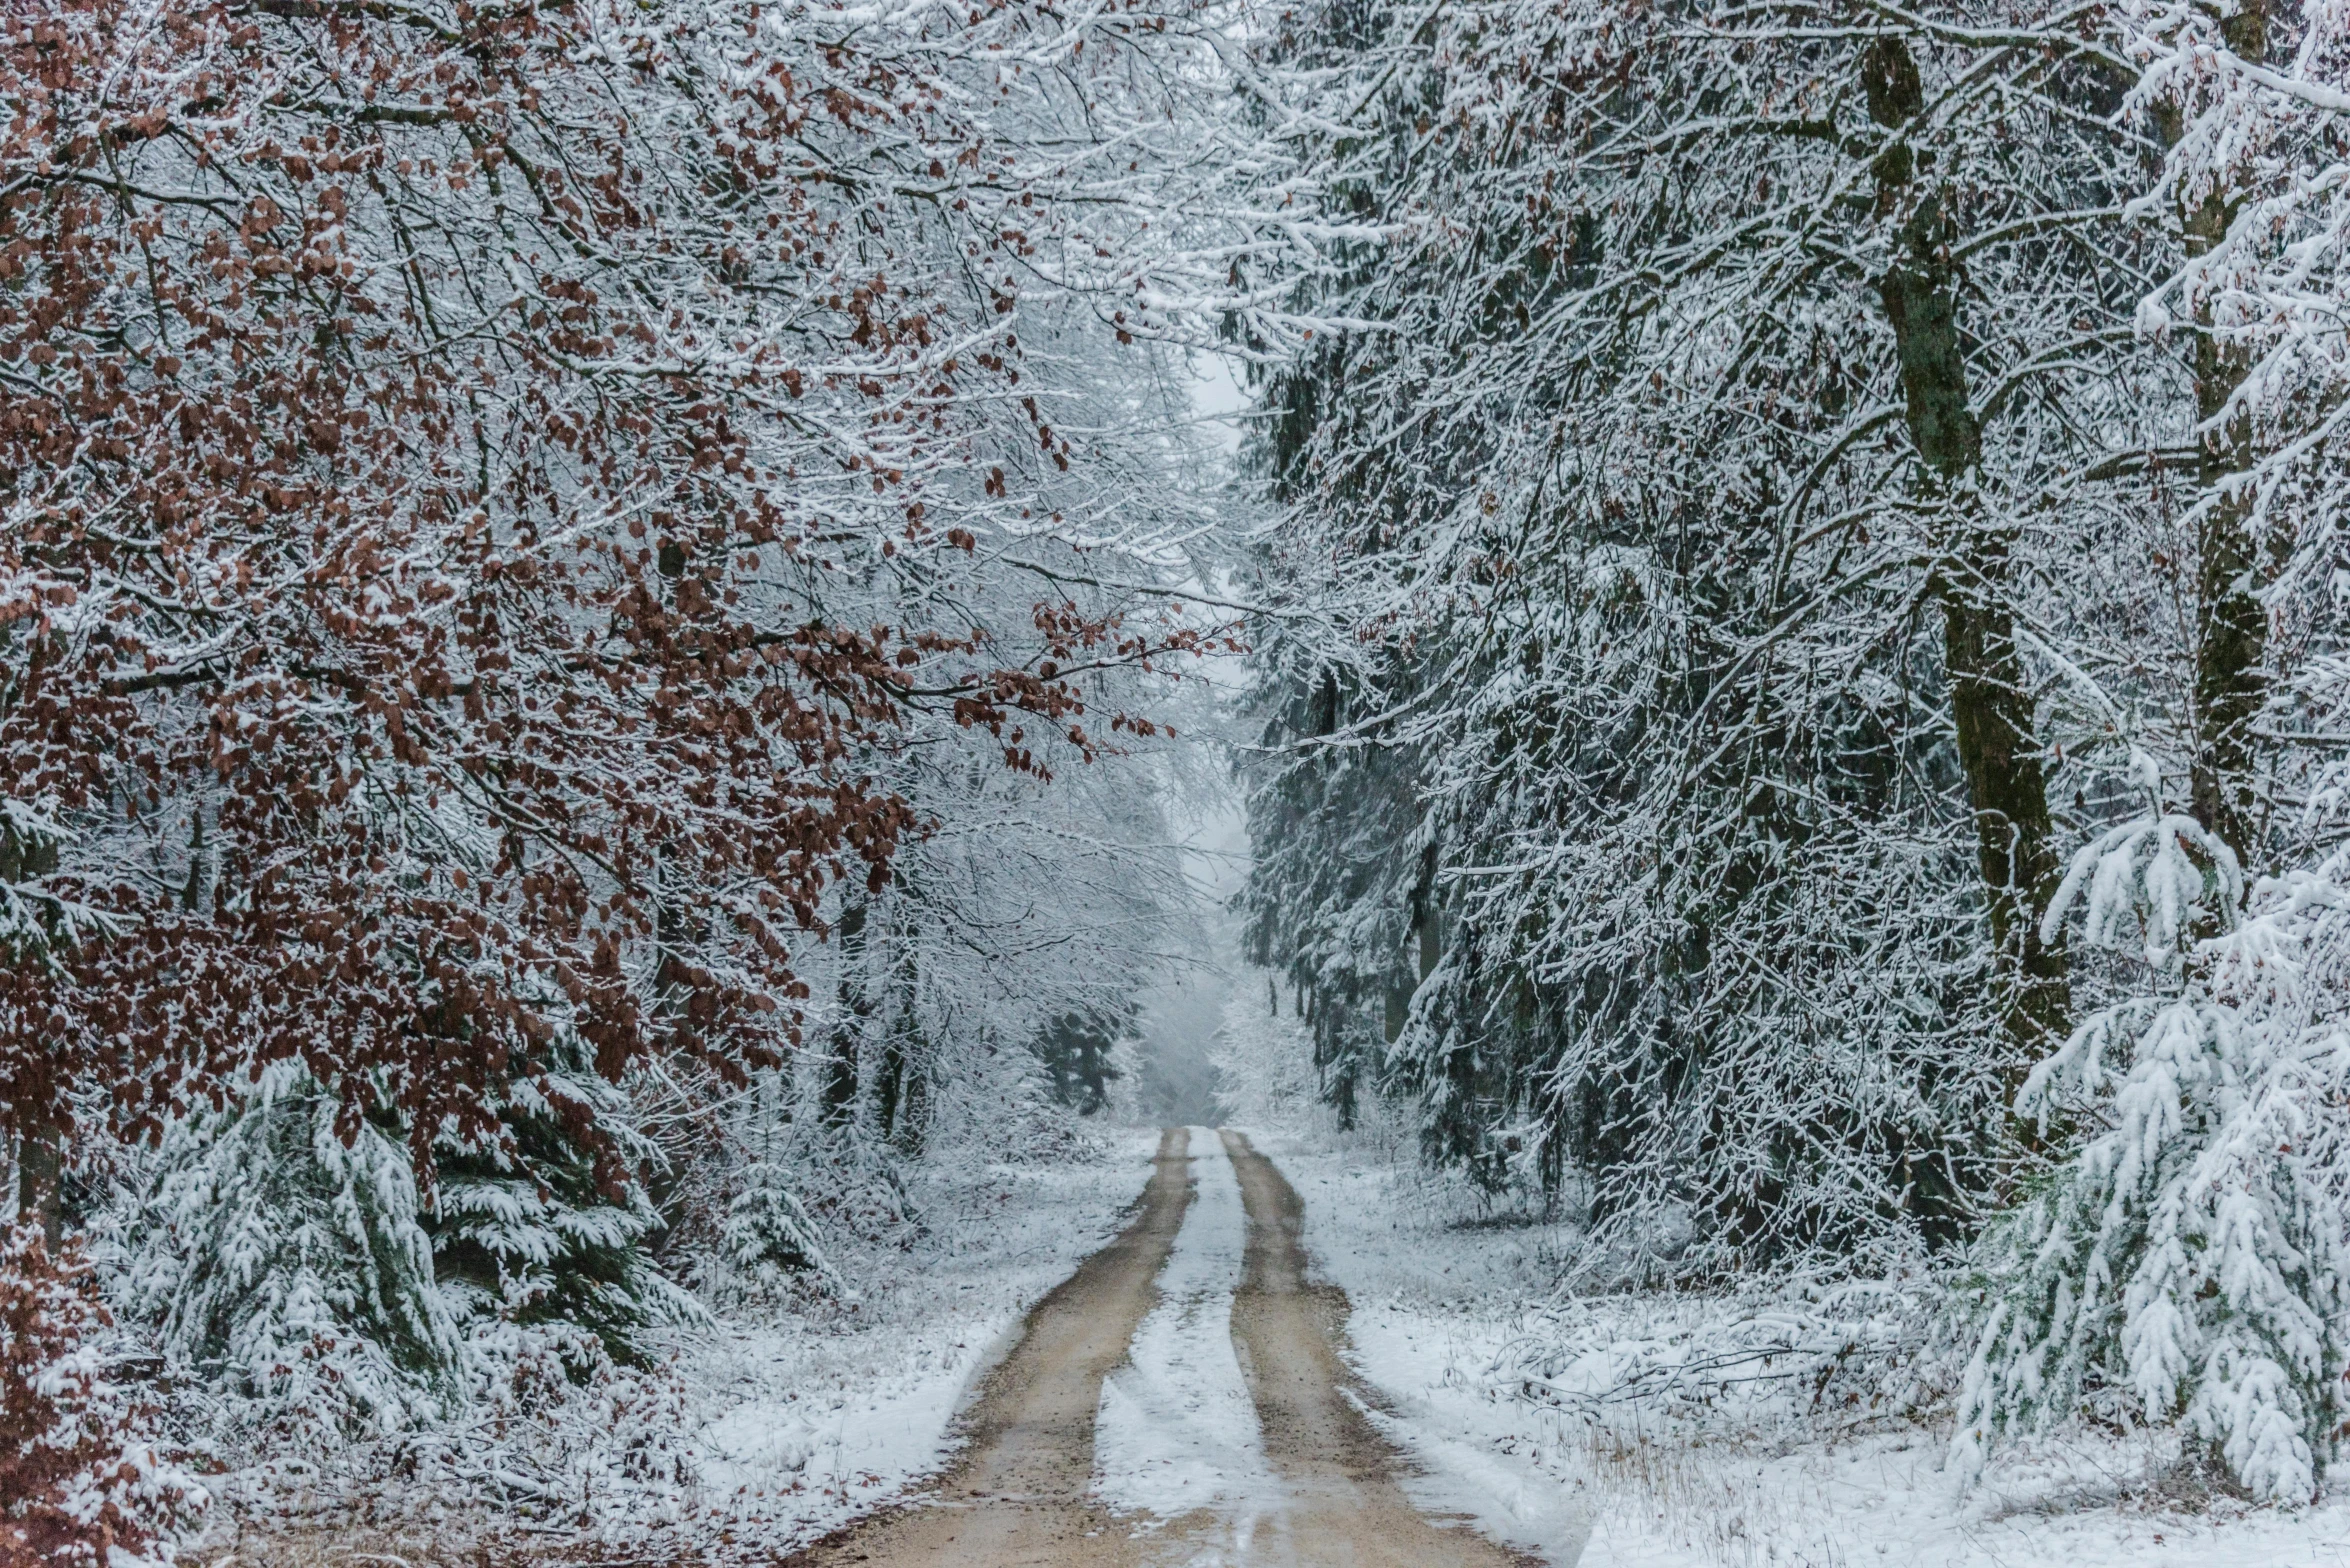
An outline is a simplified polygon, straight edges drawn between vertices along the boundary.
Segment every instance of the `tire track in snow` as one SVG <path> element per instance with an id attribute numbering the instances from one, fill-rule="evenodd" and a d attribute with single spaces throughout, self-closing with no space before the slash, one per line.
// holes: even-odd
<path id="1" fill-rule="evenodd" d="M 1268 1461 L 1255 1408 L 1233 1339 L 1232 1313 L 1247 1246 L 1247 1216 L 1230 1155 L 1215 1132 L 1199 1126 L 1188 1130 L 1194 1192 L 1171 1254 L 1157 1281 L 1158 1303 L 1135 1332 L 1127 1363 L 1105 1379 L 1096 1427 L 1095 1494 L 1120 1515 L 1140 1515 L 1145 1534 L 1177 1522 L 1175 1555 L 1203 1568 L 1247 1561 L 1260 1519 L 1284 1506 L 1286 1496 Z"/>
<path id="2" fill-rule="evenodd" d="M 1303 1202 L 1281 1173 L 1239 1133 L 1221 1134 L 1241 1184 L 1248 1223 L 1243 1277 L 1232 1319 L 1271 1460 L 1289 1495 L 1287 1503 L 1264 1519 L 1246 1561 L 1261 1568 L 1536 1568 L 1539 1559 L 1476 1533 L 1467 1514 L 1427 1515 L 1415 1508 L 1400 1484 L 1407 1468 L 1397 1450 L 1367 1416 L 1359 1381 L 1338 1355 L 1349 1308 L 1343 1291 L 1312 1279 L 1302 1241 Z"/>
<path id="3" fill-rule="evenodd" d="M 866 1518 L 785 1561 L 806 1568 L 869 1562 L 884 1568 L 1137 1568 L 1141 1547 L 1088 1493 L 1102 1378 L 1122 1363 L 1133 1333 L 1152 1305 L 1152 1283 L 1166 1259 L 1188 1203 L 1183 1129 L 1167 1129 L 1134 1222 L 1031 1310 L 1019 1343 L 982 1381 L 960 1425 L 970 1442 L 958 1463 L 891 1513 Z"/>
<path id="4" fill-rule="evenodd" d="M 1136 1220 L 1035 1308 L 1012 1354 L 986 1377 L 963 1423 L 972 1443 L 959 1463 L 896 1511 L 842 1531 L 786 1562 L 808 1568 L 871 1564 L 876 1568 L 1535 1568 L 1538 1560 L 1467 1529 L 1469 1514 L 1417 1511 L 1402 1488 L 1409 1468 L 1360 1403 L 1360 1382 L 1338 1357 L 1348 1307 L 1342 1291 L 1309 1280 L 1297 1192 L 1242 1136 L 1168 1129 Z"/>

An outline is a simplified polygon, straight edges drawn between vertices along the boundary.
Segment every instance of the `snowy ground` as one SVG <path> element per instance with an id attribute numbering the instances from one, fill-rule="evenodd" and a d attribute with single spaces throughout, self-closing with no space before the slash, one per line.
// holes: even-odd
<path id="1" fill-rule="evenodd" d="M 1308 1116 L 1252 1134 L 1305 1200 L 1305 1243 L 1322 1273 L 1350 1295 L 1352 1360 L 1377 1395 L 1372 1415 L 1420 1467 L 1407 1492 L 1431 1516 L 1473 1516 L 1489 1533 L 1561 1568 L 2282 1568 L 2350 1568 L 2350 1486 L 2298 1515 L 2181 1497 L 2159 1443 L 2083 1435 L 2005 1456 L 1975 1493 L 1956 1497 L 1942 1471 L 1943 1432 L 1892 1422 L 1830 1440 L 1807 1420 L 1647 1423 L 1637 1414 L 1597 1424 L 1576 1411 L 1517 1397 L 1503 1371 L 1531 1337 L 1557 1342 L 1560 1321 L 1537 1308 L 1575 1239 L 1564 1227 L 1484 1222 L 1456 1187 L 1419 1174 L 1407 1143 L 1374 1135 L 1337 1139 Z M 688 1335 L 660 1385 L 676 1403 L 656 1426 L 681 1433 L 675 1486 L 602 1465 L 572 1472 L 581 1503 L 615 1483 L 638 1499 L 662 1497 L 681 1542 L 770 1558 L 900 1496 L 950 1458 L 948 1425 L 977 1373 L 1006 1345 L 1030 1305 L 1112 1234 L 1148 1176 L 1155 1131 L 1111 1132 L 1108 1160 L 933 1172 L 915 1198 L 933 1229 L 912 1251 L 857 1259 L 858 1293 L 809 1314 L 773 1309 Z M 1246 1228 L 1233 1168 L 1213 1132 L 1192 1131 L 1194 1196 L 1129 1359 L 1103 1386 L 1094 1483 L 1102 1500 L 1200 1567 L 1248 1560 L 1252 1531 L 1283 1507 L 1231 1336 Z M 1590 1358 L 1558 1376 L 1564 1388 L 1682 1318 L 1703 1318 L 1708 1302 L 1616 1304 Z M 380 1543 L 416 1561 L 412 1540 L 454 1546 L 411 1511 Z M 644 1510 L 614 1506 L 603 1534 L 643 1541 Z"/>
<path id="2" fill-rule="evenodd" d="M 1150 1175 L 1156 1130 L 1105 1129 L 1048 1163 L 1000 1164 L 965 1158 L 910 1170 L 908 1195 L 925 1228 L 908 1246 L 875 1242 L 836 1258 L 851 1287 L 835 1297 L 746 1305 L 677 1331 L 664 1364 L 584 1389 L 551 1377 L 530 1401 L 452 1436 L 455 1464 L 419 1475 L 380 1451 L 356 1451 L 298 1471 L 286 1462 L 211 1478 L 224 1503 L 190 1556 L 250 1564 L 311 1564 L 347 1558 L 362 1545 L 379 1560 L 464 1561 L 517 1534 L 588 1551 L 647 1548 L 684 1557 L 727 1552 L 777 1557 L 895 1498 L 951 1458 L 950 1423 L 972 1381 L 1012 1341 L 1029 1307 L 1115 1233 Z"/>
<path id="3" fill-rule="evenodd" d="M 1230 1329 L 1234 1291 L 1241 1276 L 1246 1229 L 1240 1190 L 1230 1160 L 1214 1130 L 1196 1126 L 1189 1131 L 1189 1158 L 1196 1191 L 1158 1284 L 1160 1300 L 1130 1342 L 1129 1363 L 1105 1379 L 1096 1430 L 1096 1491 L 1112 1509 L 1161 1523 L 1207 1508 L 1243 1515 L 1272 1503 L 1279 1496 Z"/>
<path id="4" fill-rule="evenodd" d="M 1472 1208 L 1429 1187 L 1413 1169 L 1408 1150 L 1292 1133 L 1257 1137 L 1306 1199 L 1308 1248 L 1354 1303 L 1350 1333 L 1359 1370 L 1387 1398 L 1386 1427 L 1424 1466 L 1423 1506 L 1474 1513 L 1489 1530 L 1565 1568 L 2108 1568 L 2350 1568 L 2350 1487 L 2299 1514 L 2248 1509 L 2224 1500 L 2187 1506 L 2157 1477 L 2173 1454 L 2158 1443 L 2082 1435 L 2004 1457 L 1975 1493 L 1957 1498 L 1942 1471 L 1943 1432 L 1903 1426 L 1830 1442 L 1794 1425 L 1692 1436 L 1685 1426 L 1651 1435 L 1620 1419 L 1602 1431 L 1579 1415 L 1508 1396 L 1494 1372 L 1520 1336 L 1556 1330 L 1526 1308 L 1543 1295 L 1550 1260 L 1572 1238 L 1545 1226 L 1477 1226 Z"/>
<path id="5" fill-rule="evenodd" d="M 761 1326 L 738 1326 L 699 1347 L 683 1368 L 703 1417 L 692 1443 L 697 1507 L 767 1545 L 784 1549 L 836 1529 L 941 1468 L 951 1454 L 948 1425 L 972 1380 L 1006 1347 L 1028 1308 L 1112 1235 L 1149 1176 L 1156 1130 L 1111 1131 L 1112 1157 L 1100 1166 L 1001 1166 L 919 1195 L 941 1238 L 886 1269 L 856 1271 L 862 1288 L 822 1320 L 781 1316 Z"/>

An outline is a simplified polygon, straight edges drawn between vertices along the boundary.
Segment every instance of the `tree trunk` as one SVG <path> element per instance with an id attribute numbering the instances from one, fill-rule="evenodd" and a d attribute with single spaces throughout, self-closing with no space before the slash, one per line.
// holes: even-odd
<path id="1" fill-rule="evenodd" d="M 820 1096 L 825 1120 L 843 1126 L 856 1118 L 864 1027 L 872 1005 L 863 971 L 868 921 L 868 900 L 855 894 L 845 903 L 838 926 L 841 974 L 837 992 L 842 1018 L 832 1031 L 830 1058 L 824 1065 Z"/>
<path id="2" fill-rule="evenodd" d="M 1442 930 L 1436 882 L 1438 859 L 1437 846 L 1432 842 L 1422 850 L 1420 874 L 1410 901 L 1411 925 L 1417 940 L 1417 983 L 1424 984 L 1437 968 L 1442 959 Z"/>
<path id="3" fill-rule="evenodd" d="M 929 1052 L 920 1031 L 918 947 L 913 929 L 895 933 L 896 955 L 892 965 L 890 1012 L 876 1084 L 876 1118 L 882 1136 L 907 1154 L 920 1153 L 927 1129 Z"/>
<path id="4" fill-rule="evenodd" d="M 927 1141 L 931 1114 L 931 1082 L 927 1063 L 911 1062 L 902 1080 L 896 1106 L 896 1125 L 892 1135 L 894 1144 L 907 1155 L 920 1155 Z"/>
<path id="5" fill-rule="evenodd" d="M 2045 778 L 2034 734 L 2034 712 L 2009 605 L 2014 529 L 1987 517 L 1974 485 L 1981 458 L 1981 428 L 1970 402 L 1957 310 L 1958 280 L 1949 254 L 1954 233 L 1938 190 L 1912 196 L 1915 153 L 1900 145 L 1880 156 L 1875 169 L 1880 208 L 1890 215 L 1908 206 L 1879 292 L 1897 344 L 1908 429 L 1944 518 L 1932 585 L 1944 615 L 1945 655 L 1954 731 L 1977 830 L 1978 858 L 2002 987 L 2008 1051 L 2005 1072 L 2013 1085 L 2068 1027 L 2069 995 L 2065 949 L 2039 940 L 2040 915 L 2059 880 Z M 1903 42 L 1884 37 L 1863 54 L 1864 86 L 1872 119 L 1891 130 L 1908 123 L 1923 108 L 1923 85 Z"/>
<path id="6" fill-rule="evenodd" d="M 2267 611 L 2257 593 L 2276 565 L 2252 534 L 2249 496 L 2217 494 L 2220 484 L 2250 469 L 2253 455 L 2249 421 L 2239 416 L 2214 425 L 2253 367 L 2250 355 L 2216 337 L 2207 305 L 2196 314 L 2193 360 L 2199 421 L 2198 483 L 2207 493 L 2198 529 L 2197 634 L 2194 705 L 2196 733 L 2191 775 L 2192 807 L 2199 822 L 2234 848 L 2249 867 L 2258 862 L 2265 834 L 2253 726 L 2265 700 Z M 2225 237 L 2237 209 L 2236 193 L 2217 187 L 2181 215 L 2184 247 L 2189 258 L 2205 255 Z M 2266 4 L 2248 4 L 2221 24 L 2224 38 L 2237 56 L 2256 63 L 2265 55 L 2269 17 Z"/>
<path id="7" fill-rule="evenodd" d="M 55 1129 L 36 1122 L 20 1132 L 17 1151 L 17 1213 L 19 1221 L 40 1224 L 50 1255 L 54 1257 L 63 1237 L 62 1161 L 60 1135 Z M 41 878 L 56 870 L 59 854 L 57 842 L 41 834 L 21 834 L 13 825 L 0 823 L 0 884 Z M 21 964 L 42 962 L 37 945 L 33 951 L 0 947 L 0 961 Z M 58 1083 L 52 1091 L 61 1097 L 65 1088 Z M 49 938 L 34 938 L 35 945 Z"/>

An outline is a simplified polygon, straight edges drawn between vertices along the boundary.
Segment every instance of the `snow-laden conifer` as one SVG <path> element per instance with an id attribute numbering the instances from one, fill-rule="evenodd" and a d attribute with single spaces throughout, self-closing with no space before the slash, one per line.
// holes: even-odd
<path id="1" fill-rule="evenodd" d="M 217 1435 L 233 1439 L 271 1430 L 338 1440 L 431 1420 L 462 1390 L 463 1338 L 436 1275 L 411 1156 L 403 1140 L 373 1123 L 339 1126 L 337 1100 L 290 1063 L 269 1069 L 240 1102 L 191 1115 L 168 1131 L 154 1160 L 152 1186 L 122 1221 L 122 1294 L 130 1310 L 154 1322 L 166 1360 L 219 1390 Z"/>
<path id="2" fill-rule="evenodd" d="M 645 1360 L 650 1330 L 700 1317 L 698 1305 L 655 1266 L 647 1244 L 666 1228 L 645 1183 L 667 1169 L 663 1151 L 637 1129 L 628 1095 L 593 1072 L 581 1041 L 559 1034 L 544 1074 L 518 1079 L 502 1097 L 499 1137 L 446 1142 L 435 1150 L 435 1182 L 423 1223 L 432 1245 L 436 1282 L 460 1324 L 502 1322 L 528 1326 L 556 1323 L 594 1335 L 604 1354 L 625 1363 Z M 593 1126 L 609 1141 L 600 1145 L 583 1141 L 578 1129 Z"/>
<path id="3" fill-rule="evenodd" d="M 743 1171 L 740 1190 L 728 1204 L 720 1236 L 719 1253 L 730 1270 L 735 1288 L 756 1292 L 771 1291 L 792 1278 L 811 1276 L 829 1284 L 837 1278 L 816 1226 L 798 1196 L 790 1170 L 765 1161 Z"/>
<path id="4" fill-rule="evenodd" d="M 500 1096 L 496 1136 L 436 1139 L 429 1191 L 419 1185 L 406 1129 L 382 1119 L 347 1122 L 333 1097 L 290 1063 L 271 1067 L 244 1097 L 174 1124 L 153 1156 L 132 1161 L 145 1189 L 107 1222 L 127 1307 L 154 1325 L 168 1362 L 222 1390 L 214 1415 L 225 1438 L 315 1431 L 353 1439 L 438 1421 L 461 1407 L 480 1378 L 500 1376 L 510 1348 L 499 1326 L 552 1327 L 580 1376 L 604 1358 L 641 1361 L 650 1329 L 696 1317 L 700 1309 L 655 1267 L 645 1243 L 664 1227 L 642 1180 L 662 1166 L 661 1152 L 633 1128 L 627 1097 L 586 1067 L 578 1041 L 561 1035 L 542 1075 L 520 1077 Z"/>
<path id="5" fill-rule="evenodd" d="M 2258 885 L 2239 919 L 2242 881 L 2232 849 L 2189 816 L 2153 811 L 2094 840 L 2077 855 L 2050 924 L 2078 902 L 2084 940 L 2130 953 L 2144 968 L 2141 988 L 2089 1017 L 2024 1083 L 2016 1107 L 2050 1137 L 2071 1129 L 2078 1143 L 1989 1234 L 1981 1332 L 1965 1385 L 1955 1452 L 1964 1473 L 1974 1472 L 1999 1434 L 2045 1429 L 2089 1406 L 2183 1429 L 2262 1499 L 2306 1501 L 2316 1488 L 2344 1413 L 2341 1379 L 2350 1362 L 2344 1102 L 2350 1061 L 2350 848 Z"/>

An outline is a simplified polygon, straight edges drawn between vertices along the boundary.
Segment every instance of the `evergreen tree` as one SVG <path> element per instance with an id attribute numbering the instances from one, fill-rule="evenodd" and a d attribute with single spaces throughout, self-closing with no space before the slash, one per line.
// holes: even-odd
<path id="1" fill-rule="evenodd" d="M 2264 887 L 2248 918 L 2236 919 L 2244 886 L 2231 849 L 2190 815 L 2154 812 L 2091 843 L 2076 859 L 2051 923 L 2078 897 L 2087 941 L 2136 955 L 2147 969 L 2148 988 L 2092 1016 L 2024 1084 L 2019 1110 L 2090 1129 L 2075 1151 L 2040 1177 L 1986 1239 L 1984 1318 L 1964 1394 L 1956 1446 L 1961 1466 L 1978 1469 L 1991 1442 L 2003 1432 L 2043 1430 L 2095 1400 L 2125 1400 L 2140 1419 L 2183 1427 L 2259 1498 L 2297 1503 L 2312 1498 L 2344 1417 L 2343 1378 L 2350 1365 L 2350 1223 L 2341 1173 L 2349 1153 L 2337 1108 L 2350 1090 L 2350 924 L 2342 912 L 2350 859 L 2339 849 L 2308 870 Z"/>
<path id="2" fill-rule="evenodd" d="M 594 1334 L 605 1354 L 624 1365 L 644 1362 L 647 1329 L 700 1316 L 700 1309 L 654 1265 L 649 1248 L 664 1227 L 645 1184 L 665 1163 L 658 1148 L 634 1130 L 627 1096 L 593 1071 L 581 1041 L 560 1034 L 543 1073 L 517 1079 L 502 1100 L 498 1138 L 435 1147 L 433 1196 L 422 1222 L 432 1246 L 436 1279 L 458 1316 L 531 1326 L 562 1324 Z M 583 1143 L 579 1130 L 592 1126 L 600 1137 Z"/>
<path id="3" fill-rule="evenodd" d="M 191 1115 L 166 1132 L 141 1199 L 120 1221 L 122 1289 L 129 1308 L 155 1323 L 166 1358 L 223 1390 L 222 1436 L 248 1437 L 259 1431 L 356 1437 L 434 1419 L 463 1389 L 463 1342 L 450 1304 L 439 1289 L 411 1157 L 400 1131 L 366 1120 L 346 1126 L 338 1099 L 289 1063 L 272 1069 L 237 1103 Z"/>
<path id="4" fill-rule="evenodd" d="M 1047 1020 L 1033 1047 L 1050 1077 L 1054 1101 L 1087 1116 L 1097 1114 L 1107 1104 L 1110 1085 L 1123 1075 L 1111 1059 L 1113 1048 L 1131 1031 L 1133 1017 L 1128 1013 L 1066 1012 Z"/>

